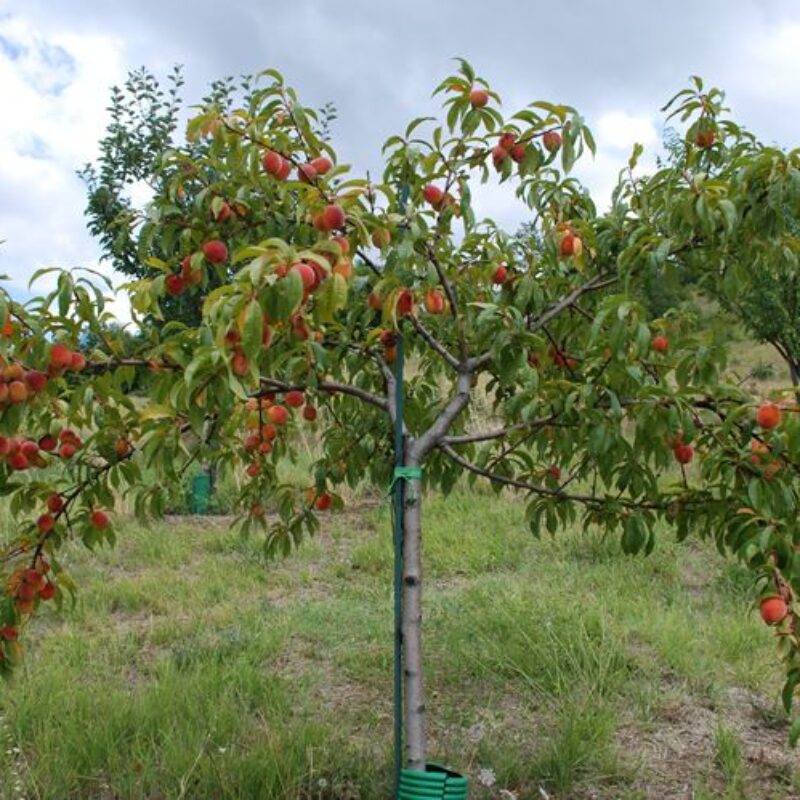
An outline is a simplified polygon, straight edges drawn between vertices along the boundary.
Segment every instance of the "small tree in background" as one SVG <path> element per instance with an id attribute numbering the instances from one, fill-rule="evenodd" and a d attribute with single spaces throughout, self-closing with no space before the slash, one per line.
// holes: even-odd
<path id="1" fill-rule="evenodd" d="M 763 193 L 790 197 L 800 183 L 798 155 L 761 147 L 715 117 L 719 93 L 699 85 L 679 94 L 691 170 L 668 166 L 646 179 L 623 177 L 609 212 L 601 215 L 569 170 L 595 143 L 581 116 L 570 106 L 539 101 L 505 118 L 498 97 L 465 61 L 436 90 L 444 99 L 444 120 L 416 119 L 385 143 L 386 167 L 380 184 L 354 177 L 316 130 L 318 118 L 273 69 L 262 73 L 262 83 L 225 107 L 212 98 L 188 124 L 188 141 L 163 154 L 154 166 L 154 197 L 136 234 L 138 258 L 151 272 L 127 286 L 135 316 L 155 320 L 140 341 L 110 337 L 103 287 L 92 276 L 62 272 L 56 290 L 23 306 L 6 296 L 0 314 L 4 334 L 0 484 L 17 522 L 3 545 L 2 669 L 19 659 L 17 637 L 39 604 L 75 590 L 58 554 L 66 542 L 114 543 L 115 530 L 108 510 L 122 492 L 142 517 L 163 513 L 170 486 L 198 459 L 245 475 L 239 523 L 244 533 L 262 533 L 268 554 L 285 553 L 318 527 L 318 514 L 342 507 L 337 487 L 367 481 L 384 488 L 392 481 L 394 423 L 404 428 L 402 463 L 408 468 L 404 506 L 403 625 L 406 764 L 422 769 L 426 758 L 422 639 L 422 512 L 425 487 L 447 492 L 465 475 L 522 492 L 532 533 L 592 524 L 619 535 L 625 552 L 652 552 L 659 530 L 710 537 L 749 566 L 764 597 L 762 616 L 776 626 L 787 669 L 787 709 L 800 674 L 795 593 L 800 584 L 797 476 L 800 463 L 800 423 L 790 402 L 765 402 L 725 379 L 725 349 L 676 315 L 652 323 L 636 296 L 644 271 L 686 264 L 733 290 L 748 286 L 746 259 L 786 246 L 782 204 L 763 203 Z M 475 184 L 497 179 L 531 211 L 531 236 L 512 236 L 476 213 Z M 294 454 L 294 434 L 299 426 L 316 427 L 322 452 L 304 486 L 282 482 L 279 463 Z M 405 407 L 399 414 L 394 365 L 400 336 L 414 367 L 405 381 Z M 161 306 L 168 297 L 187 298 L 202 310 L 198 320 L 170 318 Z M 471 415 L 477 396 L 492 407 L 489 422 Z M 132 402 L 128 389 L 138 380 L 148 402 Z M 101 337 L 105 347 L 80 349 L 87 333 Z M 765 172 L 765 159 L 783 166 Z"/>

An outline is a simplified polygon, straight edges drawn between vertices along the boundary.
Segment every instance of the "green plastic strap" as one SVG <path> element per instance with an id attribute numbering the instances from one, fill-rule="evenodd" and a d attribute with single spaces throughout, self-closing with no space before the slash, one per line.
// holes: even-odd
<path id="1" fill-rule="evenodd" d="M 422 467 L 416 466 L 395 466 L 393 473 L 393 478 L 389 488 L 389 492 L 392 492 L 398 480 L 418 479 L 422 479 Z"/>

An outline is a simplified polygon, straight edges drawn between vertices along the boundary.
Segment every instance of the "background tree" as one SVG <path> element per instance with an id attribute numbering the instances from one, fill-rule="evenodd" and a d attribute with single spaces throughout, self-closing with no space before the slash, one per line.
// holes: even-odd
<path id="1" fill-rule="evenodd" d="M 785 151 L 775 146 L 765 146 L 751 133 L 727 117 L 729 109 L 724 106 L 724 94 L 715 88 L 704 94 L 702 82 L 695 77 L 694 87 L 681 95 L 686 101 L 670 118 L 688 108 L 692 113 L 699 112 L 695 125 L 694 138 L 685 139 L 669 128 L 665 140 L 666 158 L 659 162 L 663 174 L 670 174 L 672 181 L 659 181 L 660 191 L 671 192 L 680 186 L 704 187 L 717 193 L 730 217 L 729 224 L 737 239 L 721 255 L 719 272 L 695 268 L 696 251 L 688 251 L 673 263 L 665 276 L 663 269 L 656 277 L 659 294 L 664 290 L 663 279 L 671 273 L 680 276 L 682 285 L 687 286 L 699 280 L 699 288 L 737 318 L 755 339 L 772 345 L 787 365 L 792 384 L 800 386 L 800 286 L 798 282 L 798 244 L 800 240 L 800 187 L 796 184 L 797 150 Z M 739 207 L 733 193 L 749 194 L 754 200 L 752 206 Z M 655 183 L 640 177 L 639 185 L 652 191 Z M 676 298 L 669 290 L 665 301 L 671 306 Z"/>
<path id="2" fill-rule="evenodd" d="M 109 332 L 103 292 L 89 276 L 61 273 L 55 291 L 22 307 L 7 296 L 0 312 L 4 324 L 0 483 L 19 521 L 1 558 L 6 593 L 0 601 L 5 669 L 18 658 L 17 635 L 38 604 L 74 588 L 58 554 L 66 540 L 80 539 L 91 548 L 115 538 L 107 510 L 123 492 L 141 516 L 163 513 L 170 486 L 195 460 L 246 473 L 240 522 L 243 532 L 263 531 L 267 553 L 287 552 L 318 525 L 317 513 L 341 507 L 337 486 L 368 480 L 383 488 L 392 481 L 394 422 L 403 424 L 405 480 L 403 578 L 406 761 L 411 769 L 423 769 L 426 757 L 422 652 L 422 510 L 425 487 L 447 492 L 464 474 L 523 492 L 533 534 L 580 522 L 619 534 L 626 552 L 653 551 L 658 530 L 713 537 L 721 551 L 734 553 L 752 570 L 787 666 L 787 708 L 800 674 L 794 593 L 800 584 L 797 472 L 800 461 L 800 428 L 793 404 L 765 402 L 725 379 L 725 349 L 676 315 L 652 323 L 635 294 L 645 271 L 685 264 L 734 288 L 748 285 L 739 266 L 749 253 L 783 247 L 782 207 L 763 203 L 763 192 L 790 192 L 798 182 L 797 153 L 777 155 L 785 168 L 764 173 L 757 169 L 768 151 L 749 142 L 734 152 L 741 169 L 702 179 L 721 158 L 719 141 L 740 137 L 739 128 L 711 120 L 717 91 L 687 90 L 678 96 L 695 175 L 669 165 L 646 179 L 623 176 L 609 212 L 601 215 L 569 170 L 594 141 L 581 116 L 572 107 L 540 101 L 504 118 L 497 94 L 464 62 L 435 90 L 444 97 L 444 121 L 419 118 L 385 144 L 386 167 L 381 184 L 353 177 L 315 130 L 315 115 L 273 69 L 226 114 L 212 101 L 187 125 L 188 142 L 165 153 L 157 165 L 156 194 L 137 236 L 139 257 L 154 272 L 128 286 L 135 315 L 156 320 L 141 344 L 115 340 L 85 352 L 75 352 L 88 333 Z M 494 175 L 531 211 L 531 236 L 514 237 L 476 214 L 474 186 Z M 293 434 L 300 425 L 317 426 L 322 453 L 303 487 L 285 482 L 280 465 L 293 454 Z M 161 306 L 167 296 L 203 298 L 200 321 L 168 319 Z M 400 335 L 411 362 L 401 415 L 393 367 Z M 490 425 L 471 414 L 477 402 L 492 409 Z M 149 401 L 134 403 L 128 392 L 138 379 Z M 761 181 L 743 180 L 741 170 L 755 170 Z"/>

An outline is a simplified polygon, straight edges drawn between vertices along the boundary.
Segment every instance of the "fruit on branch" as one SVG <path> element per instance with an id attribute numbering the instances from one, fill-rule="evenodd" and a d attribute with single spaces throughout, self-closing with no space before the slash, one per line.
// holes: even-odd
<path id="1" fill-rule="evenodd" d="M 186 285 L 182 275 L 173 273 L 167 276 L 165 280 L 165 286 L 167 293 L 171 296 L 176 297 L 183 293 L 186 288 Z"/>
<path id="2" fill-rule="evenodd" d="M 55 450 L 57 446 L 57 442 L 56 438 L 51 435 L 47 434 L 41 437 L 38 441 L 38 445 L 41 450 L 47 452 L 51 452 Z"/>
<path id="3" fill-rule="evenodd" d="M 373 245 L 377 248 L 382 250 L 389 246 L 391 239 L 391 232 L 386 228 L 378 228 L 373 233 L 371 238 Z"/>
<path id="4" fill-rule="evenodd" d="M 522 162 L 525 158 L 527 151 L 525 145 L 521 143 L 516 143 L 510 148 L 509 153 L 513 161 L 517 163 Z"/>
<path id="5" fill-rule="evenodd" d="M 303 407 L 303 416 L 306 421 L 313 422 L 317 417 L 317 409 L 312 405 L 308 404 Z"/>
<path id="6" fill-rule="evenodd" d="M 332 271 L 333 273 L 341 275 L 345 280 L 350 280 L 353 274 L 353 269 L 352 262 L 348 259 L 342 258 L 333 266 Z"/>
<path id="7" fill-rule="evenodd" d="M 486 106 L 489 99 L 489 95 L 487 91 L 479 88 L 471 89 L 469 96 L 470 105 L 474 108 L 482 108 Z"/>
<path id="8" fill-rule="evenodd" d="M 30 391 L 33 393 L 38 393 L 44 390 L 47 384 L 48 379 L 45 374 L 37 370 L 30 370 L 25 372 L 24 379 L 25 383 Z"/>
<path id="9" fill-rule="evenodd" d="M 271 405 L 266 411 L 267 418 L 275 425 L 282 425 L 286 423 L 288 419 L 288 413 L 285 407 L 281 405 Z"/>
<path id="10" fill-rule="evenodd" d="M 710 129 L 708 130 L 701 130 L 696 133 L 695 140 L 695 145 L 702 150 L 711 148 L 715 140 L 715 131 Z"/>
<path id="11" fill-rule="evenodd" d="M 271 423 L 267 423 L 262 426 L 261 433 L 263 438 L 267 440 L 272 440 L 277 437 L 278 432 L 275 426 Z"/>
<path id="12" fill-rule="evenodd" d="M 53 513 L 58 513 L 64 508 L 65 502 L 63 497 L 59 494 L 52 494 L 47 498 L 46 505 L 49 511 Z"/>
<path id="13" fill-rule="evenodd" d="M 332 503 L 332 499 L 330 495 L 326 493 L 320 493 L 316 498 L 314 502 L 314 507 L 319 511 L 325 511 L 329 509 Z"/>
<path id="14" fill-rule="evenodd" d="M 669 347 L 669 343 L 668 338 L 662 335 L 658 335 L 653 338 L 651 343 L 652 349 L 660 353 L 664 353 L 668 351 Z"/>
<path id="15" fill-rule="evenodd" d="M 333 230 L 343 228 L 346 221 L 346 215 L 341 206 L 335 203 L 332 203 L 327 205 L 323 213 L 327 227 L 327 230 Z"/>
<path id="16" fill-rule="evenodd" d="M 500 137 L 498 142 L 498 146 L 509 152 L 516 142 L 516 137 L 514 133 L 508 132 L 504 132 Z"/>
<path id="17" fill-rule="evenodd" d="M 575 256 L 579 256 L 582 254 L 583 248 L 582 240 L 572 231 L 567 231 L 560 241 L 560 252 L 563 257 Z"/>
<path id="18" fill-rule="evenodd" d="M 491 152 L 494 168 L 499 171 L 509 154 L 507 150 L 498 144 L 497 146 L 493 147 Z"/>
<path id="19" fill-rule="evenodd" d="M 542 137 L 542 143 L 546 150 L 551 153 L 556 153 L 561 148 L 562 142 L 562 137 L 557 131 L 549 130 L 544 133 Z"/>
<path id="20" fill-rule="evenodd" d="M 188 255 L 181 260 L 181 275 L 186 285 L 197 285 L 201 283 L 203 278 L 203 272 L 201 268 L 194 269 L 192 265 L 192 256 Z"/>
<path id="21" fill-rule="evenodd" d="M 249 362 L 245 354 L 241 351 L 236 350 L 231 357 L 231 369 L 234 374 L 239 377 L 245 377 L 249 372 L 250 367 Z"/>
<path id="22" fill-rule="evenodd" d="M 396 311 L 399 316 L 403 316 L 411 314 L 413 310 L 413 297 L 412 292 L 408 289 L 404 289 L 398 294 L 396 305 Z"/>
<path id="23" fill-rule="evenodd" d="M 788 614 L 788 608 L 784 599 L 778 595 L 773 595 L 763 598 L 760 602 L 759 610 L 763 621 L 769 625 L 775 625 L 781 622 Z"/>
<path id="24" fill-rule="evenodd" d="M 51 582 L 48 582 L 40 589 L 39 594 L 40 599 L 44 601 L 49 601 L 54 597 L 56 592 L 56 588 L 55 584 Z"/>
<path id="25" fill-rule="evenodd" d="M 224 223 L 234 215 L 228 203 L 223 201 L 217 210 L 216 214 L 212 213 L 216 222 L 220 223 Z"/>
<path id="26" fill-rule="evenodd" d="M 226 244 L 220 240 L 213 239 L 206 242 L 202 245 L 202 251 L 208 261 L 214 264 L 220 264 L 227 260 L 228 256 L 228 249 Z"/>
<path id="27" fill-rule="evenodd" d="M 304 262 L 297 262 L 292 266 L 291 270 L 297 273 L 301 279 L 303 285 L 306 290 L 311 290 L 318 284 L 317 274 L 312 266 Z"/>
<path id="28" fill-rule="evenodd" d="M 281 177 L 285 169 L 284 165 L 288 164 L 291 169 L 291 164 L 278 153 L 273 151 L 266 151 L 262 157 L 262 166 L 267 173 L 276 177 Z"/>
<path id="29" fill-rule="evenodd" d="M 252 462 L 247 465 L 245 472 L 249 477 L 253 478 L 257 477 L 260 473 L 261 469 L 260 465 L 256 462 Z"/>
<path id="30" fill-rule="evenodd" d="M 37 527 L 41 533 L 46 534 L 52 531 L 55 525 L 55 518 L 49 513 L 44 513 L 37 520 Z"/>
<path id="31" fill-rule="evenodd" d="M 680 442 L 674 446 L 674 455 L 676 460 L 683 465 L 688 464 L 693 460 L 694 454 L 694 450 L 691 445 Z"/>
<path id="32" fill-rule="evenodd" d="M 347 255 L 350 251 L 350 240 L 343 236 L 337 236 L 333 237 L 332 241 L 336 243 L 340 248 L 342 255 Z"/>
<path id="33" fill-rule="evenodd" d="M 440 188 L 432 184 L 429 184 L 424 187 L 423 192 L 424 199 L 434 208 L 438 208 L 441 204 L 444 198 L 444 191 Z"/>
<path id="34" fill-rule="evenodd" d="M 7 641 L 15 641 L 18 637 L 18 631 L 16 627 L 7 624 L 0 627 L 0 639 Z"/>
<path id="35" fill-rule="evenodd" d="M 8 399 L 13 404 L 17 404 L 25 402 L 28 398 L 29 394 L 27 386 L 21 381 L 12 381 L 8 386 Z"/>
<path id="36" fill-rule="evenodd" d="M 81 371 L 85 368 L 87 363 L 85 358 L 82 353 L 78 352 L 72 352 L 70 368 L 71 371 L 77 372 Z"/>
<path id="37" fill-rule="evenodd" d="M 314 182 L 317 177 L 317 172 L 314 166 L 310 163 L 306 163 L 298 166 L 297 170 L 298 180 L 309 184 Z"/>
<path id="38" fill-rule="evenodd" d="M 756 414 L 756 421 L 758 425 L 766 430 L 773 429 L 780 425 L 782 417 L 782 412 L 780 408 L 777 404 L 770 402 L 765 402 L 758 407 Z"/>
<path id="39" fill-rule="evenodd" d="M 298 390 L 289 390 L 284 396 L 285 403 L 292 408 L 300 408 L 305 402 L 305 396 L 303 392 Z"/>
<path id="40" fill-rule="evenodd" d="M 49 366 L 55 370 L 61 370 L 68 369 L 71 365 L 72 354 L 69 348 L 62 343 L 56 343 L 51 346 L 49 357 Z"/>
<path id="41" fill-rule="evenodd" d="M 317 175 L 323 176 L 327 174 L 333 166 L 331 161 L 327 157 L 321 156 L 312 160 L 310 164 L 316 172 Z"/>
<path id="42" fill-rule="evenodd" d="M 424 303 L 426 311 L 431 314 L 440 314 L 444 312 L 445 308 L 445 299 L 441 291 L 434 289 L 425 293 Z"/>
<path id="43" fill-rule="evenodd" d="M 89 520 L 91 525 L 98 530 L 103 530 L 109 527 L 110 521 L 108 514 L 104 511 L 99 509 L 95 509 L 90 513 Z"/>
<path id="44" fill-rule="evenodd" d="M 502 285 L 506 281 L 508 274 L 507 264 L 505 262 L 501 262 L 494 271 L 492 275 L 492 283 L 496 285 Z"/>
<path id="45" fill-rule="evenodd" d="M 131 444 L 126 438 L 119 438 L 115 443 L 114 448 L 117 458 L 121 460 L 127 457 L 133 449 Z"/>
<path id="46" fill-rule="evenodd" d="M 367 301 L 369 308 L 375 311 L 381 311 L 383 306 L 383 302 L 381 298 L 378 294 L 373 291 L 369 293 Z"/>

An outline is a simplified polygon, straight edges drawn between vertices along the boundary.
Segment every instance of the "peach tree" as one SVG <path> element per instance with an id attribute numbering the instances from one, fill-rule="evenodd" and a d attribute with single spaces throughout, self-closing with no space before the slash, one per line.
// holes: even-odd
<path id="1" fill-rule="evenodd" d="M 354 175 L 316 131 L 315 115 L 273 69 L 239 105 L 205 104 L 188 124 L 186 142 L 174 141 L 156 160 L 155 194 L 136 230 L 138 258 L 153 273 L 124 285 L 140 334 L 121 337 L 107 306 L 112 287 L 90 271 L 53 271 L 41 276 L 49 288 L 24 305 L 4 293 L 0 309 L 2 336 L 0 486 L 14 521 L 3 540 L 0 651 L 5 672 L 22 656 L 19 640 L 39 606 L 75 593 L 62 548 L 75 539 L 92 548 L 115 542 L 114 499 L 124 496 L 141 518 L 162 514 L 184 472 L 200 461 L 242 476 L 239 523 L 244 533 L 262 535 L 267 554 L 285 553 L 319 527 L 318 514 L 342 507 L 339 487 L 367 481 L 384 489 L 393 481 L 395 425 L 402 426 L 404 722 L 407 766 L 421 770 L 426 758 L 422 656 L 422 510 L 425 488 L 448 492 L 465 476 L 522 493 L 532 533 L 592 525 L 619 536 L 626 553 L 652 552 L 658 533 L 707 537 L 750 568 L 764 619 L 774 626 L 787 671 L 786 708 L 800 679 L 798 517 L 800 430 L 791 390 L 769 399 L 747 395 L 727 368 L 725 346 L 674 313 L 651 322 L 634 295 L 644 269 L 668 271 L 684 261 L 732 289 L 745 284 L 748 259 L 798 244 L 781 226 L 781 205 L 763 202 L 765 191 L 797 203 L 797 155 L 747 144 L 729 170 L 713 172 L 740 130 L 714 116 L 720 93 L 696 85 L 674 98 L 684 123 L 689 169 L 670 166 L 647 178 L 635 177 L 635 151 L 607 210 L 599 210 L 570 170 L 594 145 L 590 129 L 572 106 L 540 101 L 504 117 L 499 98 L 465 61 L 436 88 L 445 108 L 441 119 L 417 118 L 384 145 L 385 171 L 377 183 Z M 515 195 L 528 221 L 526 236 L 514 236 L 480 215 L 481 185 L 489 180 Z M 306 486 L 285 482 L 280 468 L 303 425 L 315 430 L 320 452 Z M 199 323 L 165 314 L 161 304 L 177 296 L 197 304 Z M 394 368 L 400 343 L 410 366 L 405 374 Z"/>

